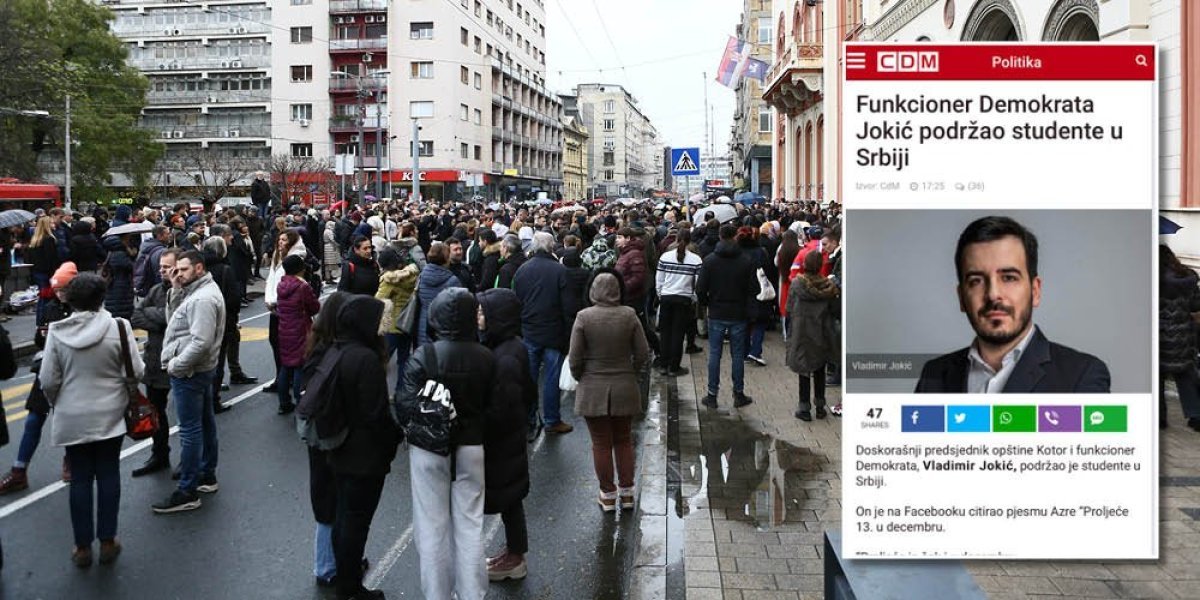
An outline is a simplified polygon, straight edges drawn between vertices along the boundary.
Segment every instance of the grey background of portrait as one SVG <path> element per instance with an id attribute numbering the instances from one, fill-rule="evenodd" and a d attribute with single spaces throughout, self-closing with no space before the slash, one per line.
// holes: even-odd
<path id="1" fill-rule="evenodd" d="M 986 210 L 851 210 L 846 217 L 845 307 L 844 328 L 847 354 L 866 353 L 944 354 L 968 346 L 975 335 L 957 300 L 954 252 L 959 234 L 973 219 L 994 214 L 1013 218 L 1036 234 L 1039 244 L 1039 274 L 1042 278 L 1042 304 L 1033 311 L 1033 319 L 1049 340 L 1099 357 L 1110 369 L 1112 393 L 1150 393 L 1153 344 L 1154 260 L 1152 217 L 1149 211 L 1087 210 L 990 211 Z M 917 379 L 867 379 L 846 377 L 846 391 L 854 393 L 910 393 Z"/>

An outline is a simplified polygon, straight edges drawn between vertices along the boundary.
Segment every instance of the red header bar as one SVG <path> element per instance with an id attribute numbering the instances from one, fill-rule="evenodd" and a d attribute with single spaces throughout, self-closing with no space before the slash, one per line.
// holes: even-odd
<path id="1" fill-rule="evenodd" d="M 934 44 L 872 44 L 850 43 L 845 46 L 843 66 L 846 80 L 919 80 L 942 81 L 965 80 L 1110 80 L 1153 81 L 1157 73 L 1156 48 L 1153 44 L 983 44 L 971 43 L 942 45 Z"/>

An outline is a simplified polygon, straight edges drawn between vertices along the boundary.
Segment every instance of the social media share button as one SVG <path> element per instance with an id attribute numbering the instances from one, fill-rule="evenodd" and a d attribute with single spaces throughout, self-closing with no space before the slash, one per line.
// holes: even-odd
<path id="1" fill-rule="evenodd" d="M 951 405 L 946 408 L 946 432 L 985 433 L 991 431 L 990 406 L 970 405 L 959 406 Z"/>
<path id="2" fill-rule="evenodd" d="M 1082 408 L 1078 406 L 1038 406 L 1038 432 L 1082 432 Z"/>
<path id="3" fill-rule="evenodd" d="M 1083 432 L 1109 433 L 1118 432 L 1122 433 L 1127 432 L 1127 407 L 1123 405 L 1095 405 L 1083 407 Z"/>
<path id="4" fill-rule="evenodd" d="M 1037 432 L 1037 407 L 1025 405 L 992 405 L 992 432 Z"/>
<path id="5" fill-rule="evenodd" d="M 945 432 L 945 405 L 903 405 L 901 410 L 902 424 L 902 432 Z"/>

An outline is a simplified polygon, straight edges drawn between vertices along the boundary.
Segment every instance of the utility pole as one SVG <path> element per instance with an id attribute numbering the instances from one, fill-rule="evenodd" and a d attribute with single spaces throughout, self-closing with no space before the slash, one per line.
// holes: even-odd
<path id="1" fill-rule="evenodd" d="M 365 116 L 364 97 L 366 92 L 363 88 L 361 77 L 356 76 L 357 124 L 357 143 L 355 181 L 358 185 L 358 202 L 360 206 L 364 203 L 365 185 L 366 181 L 358 182 L 358 173 L 363 172 L 365 177 L 365 166 L 363 162 L 363 156 L 365 152 L 364 133 L 364 124 Z"/>
<path id="2" fill-rule="evenodd" d="M 382 108 L 380 101 L 382 95 L 382 91 L 376 91 L 375 96 L 375 101 L 377 138 L 376 157 L 376 178 L 374 190 L 377 201 L 382 198 L 382 172 L 383 141 L 382 122 L 381 118 Z"/>
<path id="3" fill-rule="evenodd" d="M 65 108 L 65 142 L 64 146 L 65 164 L 65 200 L 64 204 L 66 213 L 70 213 L 72 208 L 72 203 L 71 150 L 72 146 L 71 133 L 71 97 L 67 94 Z"/>
<path id="4" fill-rule="evenodd" d="M 412 156 L 413 160 L 412 175 L 412 201 L 418 201 L 420 193 L 420 180 L 419 161 L 420 143 L 419 139 L 420 131 L 419 120 L 415 116 L 412 120 Z"/>

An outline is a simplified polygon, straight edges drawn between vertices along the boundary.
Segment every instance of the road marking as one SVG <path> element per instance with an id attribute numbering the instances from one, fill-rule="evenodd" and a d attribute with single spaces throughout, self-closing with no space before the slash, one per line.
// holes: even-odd
<path id="1" fill-rule="evenodd" d="M 413 536 L 413 530 L 412 519 L 410 523 L 379 561 L 373 566 L 368 575 L 364 580 L 363 585 L 368 588 L 377 588 L 410 544 Z M 501 522 L 497 515 L 485 533 L 484 537 L 486 545 L 496 533 Z M 543 432 L 535 442 L 530 455 L 531 460 L 541 448 L 545 439 L 549 434 Z M 4 514 L 0 514 L 1 519 Z"/>
<path id="2" fill-rule="evenodd" d="M 0 509 L 0 519 L 3 519 L 49 496 L 68 485 L 60 480 L 39 489 L 28 495 L 12 502 Z M 119 459 L 123 460 L 151 446 L 153 442 L 151 439 L 145 439 L 125 449 L 120 453 Z M 270 382 L 265 382 L 224 403 L 228 405 L 235 405 L 261 392 Z M 177 425 L 170 428 L 169 435 L 175 435 L 178 431 Z"/>

